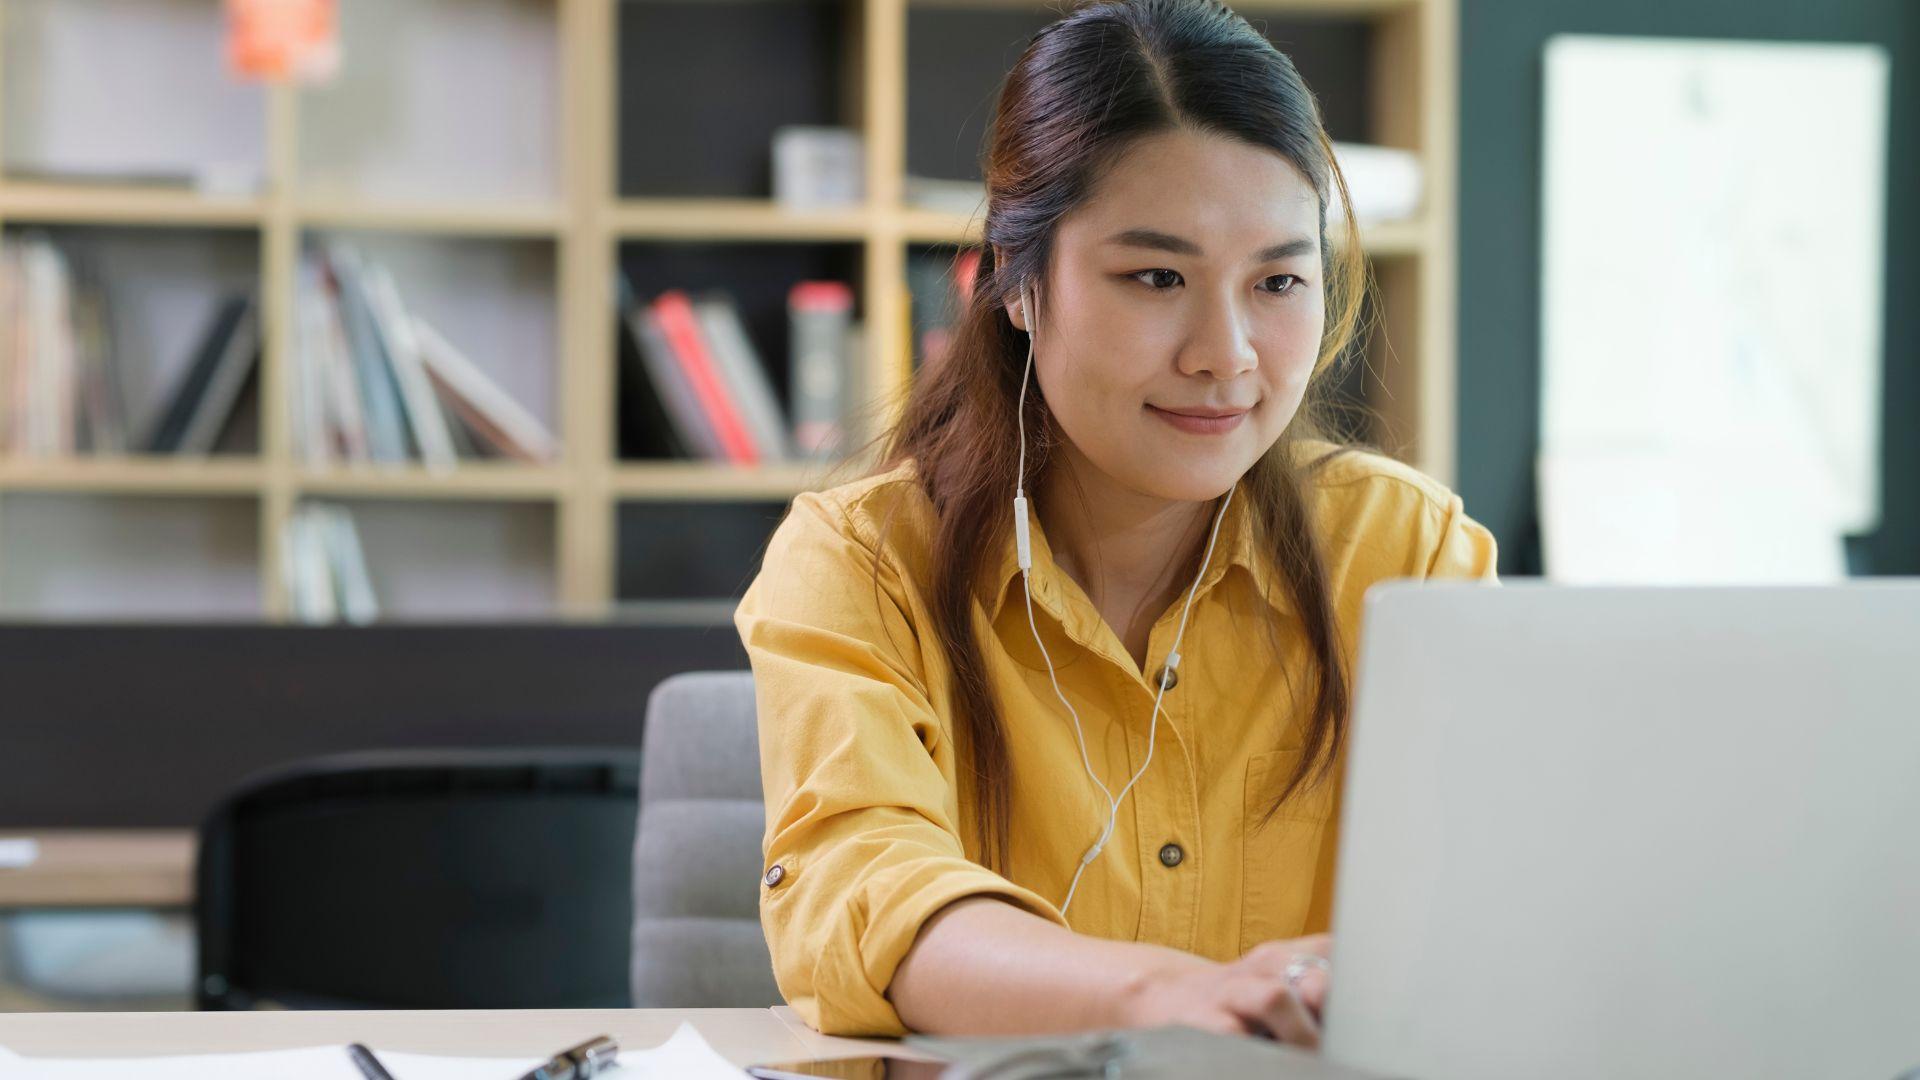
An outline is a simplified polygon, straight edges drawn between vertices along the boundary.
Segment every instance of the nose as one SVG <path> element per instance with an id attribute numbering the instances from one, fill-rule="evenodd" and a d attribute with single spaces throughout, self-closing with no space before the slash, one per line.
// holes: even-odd
<path id="1" fill-rule="evenodd" d="M 1192 321 L 1186 343 L 1179 356 L 1178 365 L 1183 374 L 1229 380 L 1251 371 L 1257 366 L 1258 358 L 1248 324 L 1248 313 L 1232 296 L 1213 296 L 1199 299 L 1196 292 L 1196 303 L 1190 314 Z"/>

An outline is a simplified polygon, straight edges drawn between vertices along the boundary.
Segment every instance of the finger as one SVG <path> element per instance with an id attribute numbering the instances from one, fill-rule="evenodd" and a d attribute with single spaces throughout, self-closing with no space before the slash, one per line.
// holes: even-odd
<path id="1" fill-rule="evenodd" d="M 1318 968 L 1310 968 L 1291 981 L 1292 987 L 1301 1001 L 1309 1010 L 1317 1021 L 1323 1013 L 1330 986 L 1330 977 L 1328 973 Z"/>
<path id="2" fill-rule="evenodd" d="M 1261 1033 L 1282 1042 L 1316 1049 L 1319 1042 L 1319 1025 L 1306 1005 L 1284 979 L 1249 972 L 1232 985 L 1227 999 L 1229 1007 Z"/>
<path id="3" fill-rule="evenodd" d="M 1320 1038 L 1320 1027 L 1318 1021 L 1291 986 L 1286 986 L 1268 1012 L 1268 1025 L 1279 1041 L 1312 1050 L 1318 1050 Z"/>
<path id="4" fill-rule="evenodd" d="M 1303 1002 L 1317 1018 L 1323 1009 L 1330 983 L 1330 973 L 1318 964 L 1296 964 L 1300 957 L 1316 957 L 1324 960 L 1330 940 L 1325 934 L 1310 938 L 1263 943 L 1247 953 L 1239 963 L 1245 967 L 1266 976 L 1283 979 L 1291 983 Z"/>
<path id="5" fill-rule="evenodd" d="M 1293 952 L 1308 953 L 1327 959 L 1331 957 L 1333 939 L 1330 933 L 1321 933 L 1298 938 L 1289 943 Z"/>
<path id="6" fill-rule="evenodd" d="M 1267 1032 L 1231 1011 L 1207 1012 L 1207 1013 L 1183 1019 L 1177 1022 L 1197 1029 L 1215 1034 L 1237 1036 L 1264 1036 Z"/>
<path id="7" fill-rule="evenodd" d="M 1242 960 L 1254 960 L 1262 965 L 1275 964 L 1283 967 L 1297 956 L 1311 956 L 1330 961 L 1332 944 L 1331 935 L 1319 934 L 1293 939 L 1276 939 L 1260 943 L 1243 955 Z"/>

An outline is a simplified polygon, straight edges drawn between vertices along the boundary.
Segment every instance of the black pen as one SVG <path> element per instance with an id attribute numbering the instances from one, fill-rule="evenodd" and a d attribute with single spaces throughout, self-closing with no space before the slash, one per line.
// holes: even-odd
<path id="1" fill-rule="evenodd" d="M 359 1043 L 347 1045 L 346 1050 L 350 1058 L 367 1080 L 394 1080 L 391 1074 L 386 1070 L 368 1047 Z"/>

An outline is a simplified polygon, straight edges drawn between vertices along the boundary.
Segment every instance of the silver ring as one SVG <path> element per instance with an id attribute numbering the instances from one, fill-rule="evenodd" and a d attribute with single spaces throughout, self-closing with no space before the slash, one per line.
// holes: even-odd
<path id="1" fill-rule="evenodd" d="M 1296 985 L 1306 974 L 1310 970 L 1317 969 L 1325 975 L 1330 975 L 1330 963 L 1325 957 L 1309 953 L 1296 953 L 1291 958 L 1285 969 L 1285 977 L 1289 986 Z"/>

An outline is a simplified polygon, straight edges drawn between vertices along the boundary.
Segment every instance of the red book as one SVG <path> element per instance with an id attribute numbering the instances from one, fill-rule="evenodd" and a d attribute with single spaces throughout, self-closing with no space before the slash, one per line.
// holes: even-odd
<path id="1" fill-rule="evenodd" d="M 689 297 L 683 290 L 670 290 L 657 297 L 652 306 L 661 327 L 702 408 L 712 420 L 721 445 L 729 460 L 743 464 L 758 464 L 760 456 L 737 405 L 730 396 L 718 373 L 718 368 L 708 349 Z"/>

